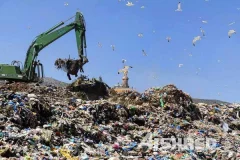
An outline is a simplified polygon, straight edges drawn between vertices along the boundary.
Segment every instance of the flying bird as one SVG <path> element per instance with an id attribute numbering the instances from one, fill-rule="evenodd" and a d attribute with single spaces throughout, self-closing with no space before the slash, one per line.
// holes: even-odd
<path id="1" fill-rule="evenodd" d="M 122 59 L 122 63 L 124 63 L 128 60 Z"/>
<path id="2" fill-rule="evenodd" d="M 198 37 L 194 37 L 193 42 L 192 40 L 193 46 L 195 46 L 196 42 L 200 40 L 201 40 L 201 36 L 196 36 Z"/>
<path id="3" fill-rule="evenodd" d="M 171 39 L 171 37 L 166 37 L 166 39 L 169 43 Z"/>
<path id="4" fill-rule="evenodd" d="M 154 79 L 158 79 L 158 77 L 154 75 L 151 77 Z"/>
<path id="5" fill-rule="evenodd" d="M 124 69 L 128 69 L 127 70 L 134 67 L 130 66 L 124 66 Z"/>
<path id="6" fill-rule="evenodd" d="M 126 78 L 128 74 L 128 70 L 131 68 L 134 68 L 131 66 L 124 66 L 124 68 L 119 70 L 118 73 L 118 74 L 123 73 Z"/>
<path id="7" fill-rule="evenodd" d="M 205 32 L 200 26 L 200 30 L 203 36 L 205 36 Z"/>
<path id="8" fill-rule="evenodd" d="M 148 55 L 146 53 L 143 49 L 142 51 L 143 55 L 146 56 Z"/>
<path id="9" fill-rule="evenodd" d="M 70 5 L 66 2 L 63 4 L 66 6 Z"/>
<path id="10" fill-rule="evenodd" d="M 234 22 L 233 22 L 228 25 L 230 26 L 234 24 L 236 23 Z"/>
<path id="11" fill-rule="evenodd" d="M 229 38 L 231 38 L 232 35 L 237 33 L 236 32 L 235 30 L 229 30 L 228 33 Z"/>
<path id="12" fill-rule="evenodd" d="M 179 68 L 181 68 L 183 65 L 184 64 L 179 64 Z"/>
<path id="13" fill-rule="evenodd" d="M 98 41 L 98 45 L 101 49 L 102 48 L 102 44 L 99 42 Z"/>
<path id="14" fill-rule="evenodd" d="M 179 2 L 178 5 L 177 9 L 174 11 L 182 11 L 181 6 L 181 2 Z"/>
<path id="15" fill-rule="evenodd" d="M 144 34 L 140 33 L 139 32 L 138 37 L 143 37 L 143 35 Z"/>
<path id="16" fill-rule="evenodd" d="M 127 2 L 126 6 L 130 7 L 134 5 L 132 2 L 127 1 Z"/>
<path id="17" fill-rule="evenodd" d="M 151 73 L 149 76 L 154 79 L 158 79 L 158 77 L 156 73 Z"/>
<path id="18" fill-rule="evenodd" d="M 204 20 L 201 22 L 206 24 L 209 23 L 205 20 Z"/>
<path id="19" fill-rule="evenodd" d="M 114 51 L 115 49 L 115 45 L 111 45 L 112 50 Z"/>

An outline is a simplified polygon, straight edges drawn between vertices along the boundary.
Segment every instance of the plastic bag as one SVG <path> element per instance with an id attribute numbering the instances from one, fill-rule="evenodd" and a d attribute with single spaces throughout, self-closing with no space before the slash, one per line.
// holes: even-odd
<path id="1" fill-rule="evenodd" d="M 223 130 L 224 132 L 228 132 L 229 128 L 228 124 L 224 122 L 223 125 Z"/>

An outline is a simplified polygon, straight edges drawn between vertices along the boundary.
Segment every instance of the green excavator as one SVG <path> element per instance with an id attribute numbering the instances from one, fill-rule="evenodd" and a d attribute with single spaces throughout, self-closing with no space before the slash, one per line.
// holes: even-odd
<path id="1" fill-rule="evenodd" d="M 0 80 L 6 80 L 10 82 L 42 82 L 44 77 L 44 71 L 43 66 L 37 58 L 40 51 L 46 47 L 50 44 L 66 34 L 72 30 L 75 29 L 75 30 L 77 45 L 78 52 L 80 59 L 86 58 L 86 43 L 85 30 L 86 32 L 84 16 L 79 12 L 77 12 L 76 15 L 70 18 L 64 22 L 61 22 L 47 31 L 37 36 L 28 49 L 25 61 L 24 66 L 22 66 L 20 61 L 12 61 L 12 65 L 4 64 L 0 64 Z M 59 28 L 61 26 L 65 24 L 66 22 L 75 17 L 75 21 L 63 27 Z"/>

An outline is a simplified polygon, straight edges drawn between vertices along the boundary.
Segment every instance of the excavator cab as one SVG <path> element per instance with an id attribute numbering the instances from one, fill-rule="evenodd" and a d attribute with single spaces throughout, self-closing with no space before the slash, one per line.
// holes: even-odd
<path id="1" fill-rule="evenodd" d="M 0 67 L 0 80 L 9 80 L 9 81 L 13 80 L 18 81 L 22 81 L 23 79 L 22 73 L 20 67 L 18 66 L 6 64 L 1 64 Z"/>
<path id="2" fill-rule="evenodd" d="M 19 61 L 12 61 L 11 65 L 7 64 L 1 64 L 0 67 L 0 80 L 6 80 L 10 82 L 15 81 L 26 81 L 28 75 L 23 74 L 22 69 L 22 63 Z M 34 61 L 33 66 L 34 71 L 32 77 L 33 75 L 33 82 L 39 82 L 39 83 L 43 82 L 44 72 L 43 66 L 41 62 L 40 64 L 40 61 Z"/>

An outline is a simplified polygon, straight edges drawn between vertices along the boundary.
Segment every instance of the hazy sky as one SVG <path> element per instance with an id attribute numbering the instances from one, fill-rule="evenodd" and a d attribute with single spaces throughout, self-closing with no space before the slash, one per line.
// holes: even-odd
<path id="1" fill-rule="evenodd" d="M 85 74 L 91 77 L 97 77 L 101 76 L 111 87 L 121 81 L 121 75 L 117 75 L 117 71 L 122 68 L 121 60 L 126 58 L 127 64 L 133 66 L 129 73 L 130 85 L 139 90 L 142 91 L 152 86 L 163 86 L 167 84 L 174 84 L 179 88 L 197 98 L 211 98 L 224 100 L 232 102 L 236 101 L 240 101 L 239 91 L 240 87 L 239 79 L 240 75 L 240 65 L 239 61 L 240 53 L 239 36 L 238 32 L 240 24 L 240 4 L 240 0 L 210 0 L 207 2 L 204 0 L 181 0 L 183 12 L 175 12 L 179 0 L 144 0 L 132 1 L 135 6 L 129 7 L 126 6 L 127 1 L 109 0 L 70 0 L 66 1 L 60 0 L 0 0 L 0 21 L 1 25 L 0 36 L 0 44 L 1 54 L 0 63 L 11 63 L 12 60 L 19 60 L 24 61 L 27 50 L 32 41 L 35 37 L 58 23 L 67 19 L 75 14 L 78 8 L 84 15 L 86 22 L 87 49 L 88 57 L 90 62 L 84 66 Z M 39 60 L 44 64 L 45 70 L 45 76 L 55 78 L 69 83 L 65 72 L 54 69 L 54 61 L 58 58 L 67 58 L 70 54 L 73 59 L 78 57 L 75 35 L 74 30 L 59 39 L 41 51 L 39 55 Z M 193 37 L 201 36 L 200 27 L 206 32 L 206 36 L 196 43 L 195 48 L 192 44 Z M 233 28 L 237 33 L 228 39 L 228 31 Z M 171 41 L 169 44 L 166 39 L 167 35 L 171 37 Z M 115 44 L 115 51 L 112 51 L 110 44 Z M 144 49 L 148 56 L 143 56 L 142 49 Z M 143 38 L 138 37 L 138 33 L 143 33 Z M 102 44 L 102 48 L 98 47 L 98 42 Z M 201 22 L 204 20 L 208 22 L 207 24 Z M 233 21 L 236 24 L 229 26 Z M 179 64 L 184 64 L 180 69 Z M 141 6 L 146 6 L 142 10 Z M 67 2 L 68 6 L 63 5 Z"/>

